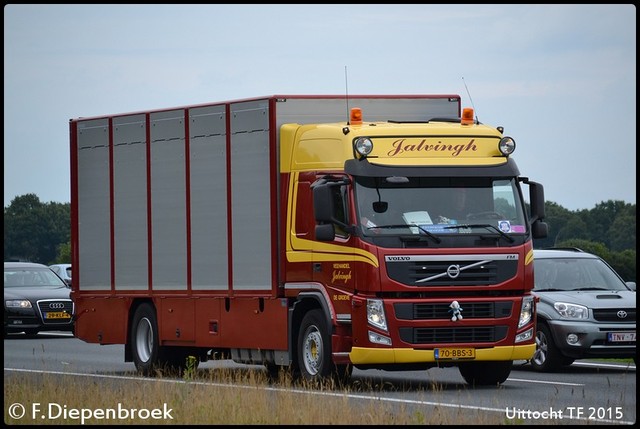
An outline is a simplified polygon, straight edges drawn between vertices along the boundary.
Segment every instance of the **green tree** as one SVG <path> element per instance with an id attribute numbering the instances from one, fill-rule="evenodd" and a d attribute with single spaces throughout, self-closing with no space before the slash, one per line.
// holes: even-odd
<path id="1" fill-rule="evenodd" d="M 626 249 L 636 249 L 636 221 L 635 210 L 632 216 L 626 212 L 622 213 L 614 219 L 607 231 L 607 235 L 609 238 L 609 246 L 611 250 L 618 251 L 622 251 Z"/>
<path id="2" fill-rule="evenodd" d="M 5 260 L 23 260 L 51 265 L 56 258 L 58 244 L 70 241 L 70 203 L 42 203 L 35 194 L 26 194 L 14 198 L 9 206 L 4 209 L 4 254 Z"/>

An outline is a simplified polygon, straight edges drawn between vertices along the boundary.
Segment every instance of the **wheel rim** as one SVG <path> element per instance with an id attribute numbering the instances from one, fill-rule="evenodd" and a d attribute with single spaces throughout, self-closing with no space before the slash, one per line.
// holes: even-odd
<path id="1" fill-rule="evenodd" d="M 314 327 L 310 327 L 305 338 L 303 346 L 303 359 L 305 368 L 310 375 L 314 376 L 318 374 L 320 368 L 323 352 L 323 348 L 322 339 L 319 331 Z"/>
<path id="2" fill-rule="evenodd" d="M 136 349 L 138 356 L 142 362 L 148 362 L 151 356 L 152 351 L 153 347 L 153 332 L 150 321 L 146 318 L 142 318 L 138 324 L 136 332 Z"/>
<path id="3" fill-rule="evenodd" d="M 545 335 L 542 331 L 538 331 L 536 335 L 536 350 L 533 357 L 532 361 L 538 366 L 542 366 L 546 360 L 548 351 L 548 344 L 547 339 Z"/>

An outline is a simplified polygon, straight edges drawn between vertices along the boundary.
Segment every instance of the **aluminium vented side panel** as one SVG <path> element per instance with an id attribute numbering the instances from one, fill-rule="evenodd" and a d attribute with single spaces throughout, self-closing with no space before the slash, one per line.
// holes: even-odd
<path id="1" fill-rule="evenodd" d="M 109 149 L 108 119 L 86 120 L 78 123 L 77 132 L 78 152 L 77 187 L 80 198 L 78 198 L 78 248 L 81 262 L 75 275 L 79 278 L 73 280 L 80 286 L 81 290 L 110 290 L 111 286 L 110 263 L 111 259 L 110 254 L 111 249 L 110 210 Z"/>
<path id="2" fill-rule="evenodd" d="M 271 228 L 271 205 L 278 203 L 271 200 L 271 185 L 276 186 L 277 178 L 270 175 L 269 120 L 268 103 L 266 99 L 255 101 L 231 104 L 231 199 L 232 217 L 231 222 L 233 246 L 232 281 L 234 290 L 271 290 L 272 274 L 272 236 L 278 233 Z"/>
<path id="3" fill-rule="evenodd" d="M 191 244 L 192 290 L 225 290 L 229 289 L 228 268 L 227 186 L 226 114 L 224 105 L 191 108 L 189 112 L 190 155 Z"/>
<path id="4" fill-rule="evenodd" d="M 113 209 L 114 223 L 114 286 L 116 290 L 146 290 L 148 286 L 148 225 L 147 221 L 146 132 L 145 114 L 117 117 L 113 119 L 113 188 L 114 205 Z"/>
<path id="5" fill-rule="evenodd" d="M 152 284 L 154 290 L 187 290 L 186 189 L 185 138 L 184 109 L 159 112 L 150 114 L 150 156 L 151 194 Z"/>

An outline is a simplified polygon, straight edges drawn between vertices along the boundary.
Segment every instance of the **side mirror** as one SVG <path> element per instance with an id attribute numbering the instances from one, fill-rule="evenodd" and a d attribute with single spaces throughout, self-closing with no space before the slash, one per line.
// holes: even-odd
<path id="1" fill-rule="evenodd" d="M 532 231 L 532 235 L 534 239 L 539 239 L 546 238 L 548 235 L 548 224 L 545 222 L 540 221 L 542 220 L 537 220 L 531 225 Z"/>
<path id="2" fill-rule="evenodd" d="M 334 205 L 331 187 L 327 184 L 319 184 L 313 188 L 313 199 L 314 217 L 317 222 L 335 222 L 334 215 Z"/>
<path id="3" fill-rule="evenodd" d="M 316 240 L 321 241 L 333 241 L 335 238 L 335 228 L 333 223 L 329 223 L 327 224 L 322 224 L 316 225 L 315 230 L 315 234 Z"/>

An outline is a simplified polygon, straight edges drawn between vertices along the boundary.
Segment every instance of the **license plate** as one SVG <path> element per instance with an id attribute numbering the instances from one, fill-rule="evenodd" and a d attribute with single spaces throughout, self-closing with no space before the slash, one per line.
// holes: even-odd
<path id="1" fill-rule="evenodd" d="M 44 318 L 47 319 L 67 319 L 71 318 L 71 315 L 65 312 L 45 312 L 44 314 Z"/>
<path id="2" fill-rule="evenodd" d="M 636 340 L 636 333 L 634 332 L 610 332 L 612 333 L 608 333 L 608 341 L 611 342 L 635 342 Z"/>
<path id="3" fill-rule="evenodd" d="M 434 349 L 434 356 L 436 360 L 441 360 L 446 359 L 450 360 L 463 359 L 471 359 L 475 358 L 475 348 L 442 348 L 440 349 Z"/>

